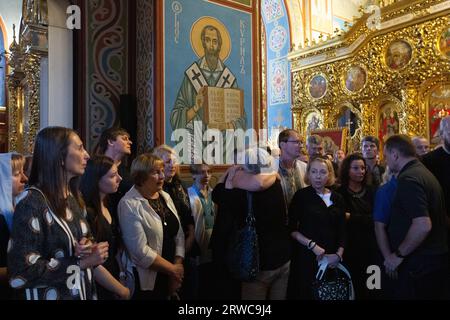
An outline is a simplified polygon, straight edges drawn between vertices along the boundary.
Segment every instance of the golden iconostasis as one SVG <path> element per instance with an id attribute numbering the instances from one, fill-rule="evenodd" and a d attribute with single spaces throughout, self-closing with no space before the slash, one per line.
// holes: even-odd
<path id="1" fill-rule="evenodd" d="M 420 135 L 429 139 L 433 145 L 439 143 L 438 132 L 440 120 L 450 113 L 450 1 L 404 1 L 382 8 L 379 18 L 375 19 L 373 14 L 366 14 L 354 24 L 348 32 L 339 34 L 332 39 L 292 51 L 289 56 L 292 64 L 292 79 L 294 127 L 306 135 L 313 130 L 337 131 L 345 128 L 347 137 L 343 147 L 351 151 L 359 149 L 361 138 L 365 135 L 374 135 L 383 141 L 392 134 L 403 133 L 411 136 Z"/>

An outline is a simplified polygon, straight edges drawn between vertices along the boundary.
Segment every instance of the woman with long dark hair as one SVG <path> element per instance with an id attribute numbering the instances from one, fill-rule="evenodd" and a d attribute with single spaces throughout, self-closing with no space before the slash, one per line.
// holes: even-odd
<path id="1" fill-rule="evenodd" d="M 118 168 L 118 173 L 122 178 L 119 184 L 118 190 L 116 192 L 109 195 L 108 207 L 112 215 L 117 218 L 117 207 L 120 200 L 125 194 L 133 186 L 133 182 L 130 176 L 129 170 L 128 159 L 132 152 L 131 148 L 132 142 L 130 138 L 130 134 L 124 129 L 119 127 L 112 127 L 103 131 L 97 144 L 94 149 L 94 155 L 99 155 L 106 156 L 112 159 Z"/>
<path id="2" fill-rule="evenodd" d="M 16 298 L 31 300 L 52 300 L 56 299 L 75 300 L 95 299 L 95 286 L 93 282 L 93 268 L 103 263 L 108 258 L 108 243 L 93 243 L 89 240 L 91 234 L 83 213 L 83 202 L 77 187 L 79 178 L 84 172 L 89 157 L 78 135 L 71 129 L 60 127 L 48 127 L 41 130 L 36 138 L 33 156 L 33 163 L 29 183 L 32 187 L 28 189 L 28 194 L 17 204 L 13 220 L 10 249 L 8 253 L 8 269 L 10 276 L 10 285 L 15 291 Z"/>
<path id="3" fill-rule="evenodd" d="M 341 185 L 337 191 L 344 197 L 345 209 L 347 216 L 347 233 L 346 262 L 352 275 L 357 299 L 367 299 L 374 295 L 368 291 L 366 284 L 367 276 L 366 270 L 368 266 L 376 264 L 378 261 L 376 257 L 378 251 L 374 231 L 374 227 L 372 215 L 374 196 L 374 188 L 369 183 L 370 175 L 368 174 L 366 161 L 362 155 L 358 153 L 353 153 L 346 157 L 342 163 L 340 173 L 340 179 Z"/>
<path id="4" fill-rule="evenodd" d="M 87 210 L 87 221 L 89 222 L 93 235 L 97 242 L 109 242 L 109 247 L 108 258 L 102 265 L 107 269 L 115 279 L 119 279 L 120 269 L 116 258 L 118 251 L 120 237 L 117 218 L 110 213 L 107 205 L 108 195 L 116 192 L 122 179 L 118 173 L 118 168 L 112 159 L 106 156 L 95 156 L 89 160 L 84 174 L 81 179 L 80 189 L 83 195 Z M 97 288 L 98 298 L 102 300 L 110 300 L 115 298 L 110 288 L 105 288 L 98 286 Z M 116 281 L 115 286 L 119 288 L 117 294 L 123 298 L 127 298 L 127 289 Z"/>

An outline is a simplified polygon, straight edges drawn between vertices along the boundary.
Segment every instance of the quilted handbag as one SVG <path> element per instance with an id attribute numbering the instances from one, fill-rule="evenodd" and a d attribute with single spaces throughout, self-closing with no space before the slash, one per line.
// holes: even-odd
<path id="1" fill-rule="evenodd" d="M 258 238 L 255 225 L 255 218 L 253 213 L 252 198 L 252 193 L 247 192 L 248 209 L 244 227 L 240 229 L 236 228 L 232 231 L 230 244 L 228 249 L 227 258 L 227 262 L 230 273 L 231 272 L 232 276 L 239 280 L 247 282 L 254 280 L 259 270 L 259 253 Z"/>
<path id="2" fill-rule="evenodd" d="M 350 273 L 340 262 L 335 269 L 328 268 L 328 262 L 326 259 L 322 259 L 319 263 L 319 270 L 312 284 L 313 296 L 315 300 L 354 300 L 354 291 Z"/>

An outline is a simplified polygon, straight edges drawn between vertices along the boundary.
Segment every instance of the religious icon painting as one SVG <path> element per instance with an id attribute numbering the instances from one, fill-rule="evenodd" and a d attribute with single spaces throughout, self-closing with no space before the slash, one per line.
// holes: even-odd
<path id="1" fill-rule="evenodd" d="M 390 43 L 387 47 L 385 54 L 385 62 L 387 66 L 391 69 L 396 71 L 404 68 L 408 65 L 411 60 L 413 53 L 412 47 L 408 41 L 401 39 L 403 40 L 396 40 Z"/>
<path id="2" fill-rule="evenodd" d="M 312 131 L 322 129 L 323 127 L 323 118 L 322 114 L 318 111 L 311 111 L 306 115 L 304 124 L 306 128 L 306 132 L 308 133 Z"/>
<path id="3" fill-rule="evenodd" d="M 437 43 L 439 51 L 444 58 L 449 59 L 450 59 L 450 25 L 445 27 L 439 35 L 438 39 L 438 43 Z"/>
<path id="4" fill-rule="evenodd" d="M 255 0 L 237 0 L 220 4 L 215 1 L 193 0 L 159 0 L 156 13 L 162 17 L 158 22 L 157 42 L 163 44 L 157 48 L 156 64 L 162 66 L 158 74 L 160 86 L 157 108 L 164 111 L 155 115 L 155 140 L 173 147 L 184 145 L 179 154 L 183 165 L 189 163 L 197 156 L 201 158 L 202 148 L 206 148 L 207 142 L 202 140 L 198 149 L 193 142 L 199 133 L 201 140 L 205 132 L 210 129 L 223 133 L 227 130 L 248 129 L 257 128 L 259 124 L 253 119 L 257 108 L 255 101 L 259 94 L 254 82 L 259 69 L 255 67 L 258 58 L 257 41 L 255 37 L 259 14 L 255 13 L 256 4 Z M 221 164 L 221 160 L 214 164 Z"/>
<path id="5" fill-rule="evenodd" d="M 429 140 L 432 145 L 436 145 L 440 143 L 440 136 L 439 131 L 440 123 L 442 119 L 450 114 L 450 83 L 444 83 L 442 84 L 438 84 L 433 88 L 431 89 L 427 99 L 428 111 L 428 118 Z"/>
<path id="6" fill-rule="evenodd" d="M 327 80 L 323 74 L 315 74 L 317 75 L 312 76 L 309 82 L 308 91 L 309 95 L 314 99 L 319 99 L 325 96 L 327 89 Z"/>
<path id="7" fill-rule="evenodd" d="M 345 70 L 343 78 L 343 82 L 345 89 L 351 93 L 358 92 L 362 90 L 364 88 L 367 81 L 367 74 L 366 70 L 363 66 L 359 65 L 353 65 L 348 68 Z"/>
<path id="8" fill-rule="evenodd" d="M 387 102 L 382 103 L 379 111 L 378 125 L 379 123 L 378 132 L 378 137 L 381 142 L 385 142 L 391 135 L 399 134 L 400 124 L 398 111 L 396 106 L 394 102 L 390 101 L 385 101 Z"/>

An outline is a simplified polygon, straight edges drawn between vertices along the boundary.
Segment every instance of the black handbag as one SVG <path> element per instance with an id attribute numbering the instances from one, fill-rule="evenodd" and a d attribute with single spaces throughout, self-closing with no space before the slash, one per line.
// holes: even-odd
<path id="1" fill-rule="evenodd" d="M 236 227 L 232 230 L 230 244 L 228 248 L 227 259 L 228 268 L 233 277 L 239 280 L 247 282 L 254 280 L 260 269 L 259 264 L 259 251 L 258 238 L 255 225 L 255 218 L 253 213 L 252 198 L 252 193 L 247 192 L 248 209 L 244 227 L 240 229 Z"/>
<path id="2" fill-rule="evenodd" d="M 326 262 L 319 265 L 320 267 L 316 277 L 313 281 L 312 286 L 313 296 L 315 300 L 354 300 L 354 290 L 350 274 L 346 268 L 341 264 L 339 263 L 337 267 L 333 269 L 328 268 L 328 263 Z"/>

